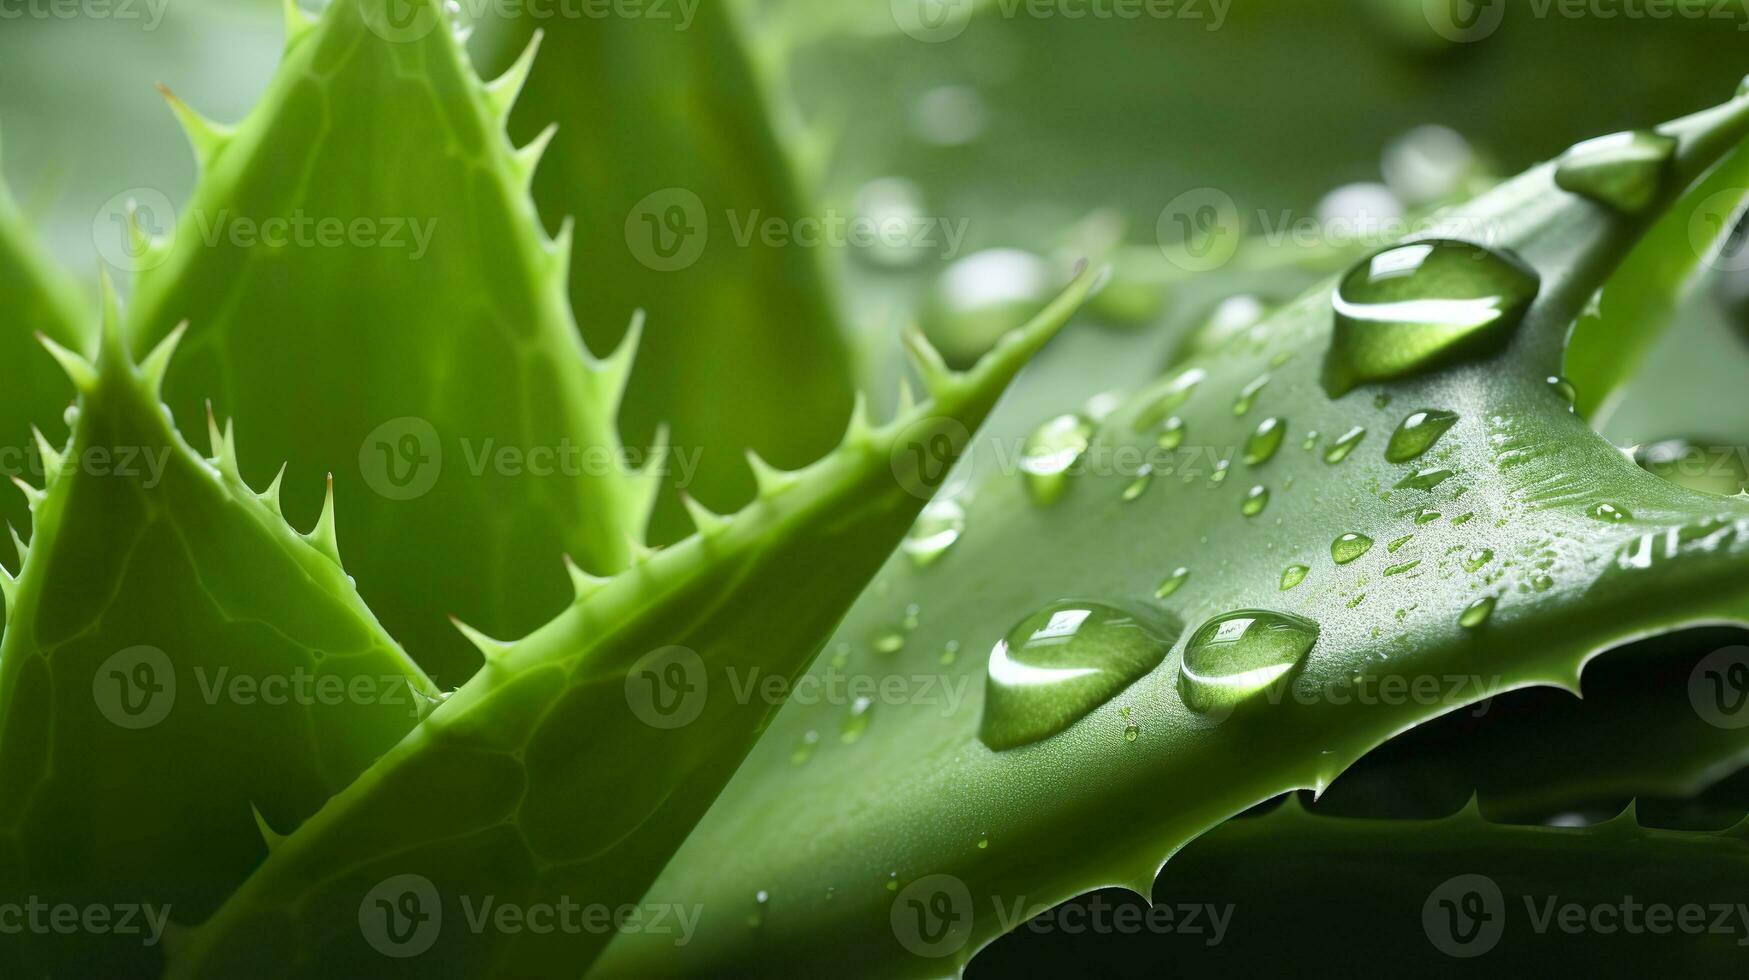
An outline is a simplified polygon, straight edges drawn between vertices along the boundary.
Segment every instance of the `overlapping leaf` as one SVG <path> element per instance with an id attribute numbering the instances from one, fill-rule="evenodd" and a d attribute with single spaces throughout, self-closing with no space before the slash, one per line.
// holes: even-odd
<path id="1" fill-rule="evenodd" d="M 843 712 L 825 705 L 790 705 L 648 897 L 732 911 L 757 889 L 770 897 L 759 929 L 724 910 L 682 951 L 626 935 L 602 964 L 609 973 L 684 968 L 699 973 L 858 959 L 872 973 L 935 975 L 951 971 L 1003 927 L 998 917 L 975 913 L 954 921 L 956 942 L 920 949 L 899 930 L 906 889 L 939 875 L 962 883 L 975 911 L 1016 899 L 1044 906 L 1105 883 L 1147 891 L 1162 860 L 1200 833 L 1253 803 L 1298 787 L 1322 787 L 1373 745 L 1423 720 L 1513 686 L 1577 686 L 1580 667 L 1595 652 L 1653 631 L 1749 616 L 1740 584 L 1749 546 L 1745 501 L 1696 493 L 1658 481 L 1584 426 L 1550 378 L 1558 373 L 1569 326 L 1650 223 L 1556 189 L 1545 165 L 1444 216 L 1433 233 L 1513 250 L 1540 274 L 1540 292 L 1505 350 L 1434 372 L 1360 387 L 1333 401 L 1319 382 L 1332 324 L 1329 286 L 1312 292 L 1266 324 L 1266 343 L 1201 358 L 1185 366 L 1199 381 L 1179 408 L 1184 440 L 1140 485 L 1118 451 L 1155 445 L 1159 398 L 1188 377 L 1165 378 L 1104 420 L 1087 455 L 1093 466 L 1054 507 L 1035 504 L 1012 472 L 974 485 L 962 541 L 925 569 L 896 558 L 840 631 L 852 674 L 930 673 L 982 682 L 983 654 L 1022 617 L 1063 596 L 1158 604 L 1192 627 L 1222 613 L 1261 607 L 1317 622 L 1319 638 L 1291 681 L 1219 718 L 1188 710 L 1177 690 L 1184 636 L 1155 670 L 1057 736 L 998 753 L 977 741 L 982 698 L 947 712 L 939 702 L 886 705 L 854 744 L 828 744 L 798 764 L 794 747 L 809 735 L 836 731 Z M 1749 127 L 1749 98 L 1663 127 L 1682 142 L 1656 214 L 1730 150 Z M 1425 408 L 1453 412 L 1460 418 L 1428 454 L 1410 463 L 1389 463 L 1381 450 L 1402 420 Z M 1247 464 L 1240 449 L 1266 418 L 1288 431 L 1276 455 Z M 873 641 L 910 606 L 920 625 L 901 650 L 882 654 Z M 1336 562 L 1332 544 L 1351 533 L 1376 543 L 1349 563 Z M 1182 566 L 1189 578 L 1165 600 L 1154 600 L 1157 585 Z M 1366 433 L 1346 455 L 1328 451 L 1355 428 Z M 1253 486 L 1271 491 L 1266 507 L 1246 517 Z M 1306 565 L 1304 580 L 1284 589 L 1284 569 Z"/>
<path id="2" fill-rule="evenodd" d="M 182 924 L 199 920 L 244 879 L 265 852 L 262 827 L 294 828 L 408 732 L 438 693 L 365 608 L 338 562 L 332 501 L 309 536 L 292 531 L 278 512 L 278 483 L 260 497 L 241 481 L 231 431 L 213 428 L 213 460 L 205 460 L 185 443 L 156 397 L 173 342 L 137 366 L 127 358 L 114 296 L 106 296 L 105 331 L 96 365 L 56 348 L 81 393 L 73 438 L 63 451 L 38 438 L 48 486 L 22 485 L 31 502 L 34 526 L 19 576 L 0 571 L 9 614 L 0 658 L 0 887 L 12 900 L 76 909 L 146 906 Z M 5 946 L 7 973 L 136 973 L 163 954 L 156 935 L 32 929 Z"/>

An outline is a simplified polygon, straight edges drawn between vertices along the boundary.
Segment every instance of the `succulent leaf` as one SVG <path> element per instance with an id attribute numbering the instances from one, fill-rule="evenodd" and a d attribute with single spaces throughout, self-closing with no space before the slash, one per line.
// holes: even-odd
<path id="1" fill-rule="evenodd" d="M 180 922 L 198 921 L 240 882 L 265 854 L 256 819 L 284 831 L 297 826 L 407 732 L 438 697 L 434 687 L 381 628 L 332 557 L 307 542 L 237 477 L 234 439 L 214 424 L 216 464 L 187 445 L 156 398 L 155 377 L 127 357 L 116 302 L 106 283 L 104 333 L 96 361 L 75 369 L 82 386 L 74 432 L 44 488 L 32 490 L 33 531 L 22 570 L 6 589 L 11 612 L 0 651 L 0 889 L 50 902 L 132 904 L 167 909 Z M 163 952 L 123 938 L 34 934 L 4 945 L 8 975 L 82 969 L 134 976 Z"/>
<path id="2" fill-rule="evenodd" d="M 1266 321 L 1267 344 L 1195 357 L 1094 426 L 1083 468 L 1053 505 L 1035 503 L 1013 465 L 976 485 L 953 551 L 924 566 L 895 557 L 836 636 L 855 651 L 846 668 L 816 661 L 815 678 L 837 668 L 877 677 L 927 670 L 974 689 L 956 712 L 936 703 L 891 705 L 854 743 L 825 745 L 799 766 L 791 749 L 809 732 L 834 731 L 841 714 L 831 706 L 790 703 L 646 899 L 729 908 L 757 889 L 771 896 L 760 929 L 710 916 L 683 950 L 623 935 L 602 962 L 605 973 L 760 971 L 777 962 L 825 969 L 851 951 L 870 974 L 932 977 L 954 969 L 1004 927 L 998 917 L 980 913 L 964 922 L 956 944 L 919 953 L 896 928 L 903 889 L 937 874 L 960 880 L 978 911 L 1002 899 L 1048 904 L 1113 882 L 1146 893 L 1161 863 L 1191 839 L 1253 803 L 1296 788 L 1321 789 L 1374 745 L 1419 722 L 1516 686 L 1577 687 L 1581 667 L 1593 654 L 1650 632 L 1749 617 L 1741 573 L 1749 559 L 1749 498 L 1717 498 L 1660 482 L 1587 428 L 1550 378 L 1558 373 L 1570 326 L 1653 220 L 1749 132 L 1749 98 L 1660 127 L 1679 140 L 1673 171 L 1646 213 L 1618 214 L 1555 187 L 1552 164 L 1536 168 L 1444 216 L 1428 238 L 1467 239 L 1514 252 L 1540 279 L 1536 297 L 1504 344 L 1330 398 L 1322 381 L 1334 327 L 1333 280 Z M 983 656 L 1026 616 L 1067 596 L 1146 605 L 1187 624 L 1156 668 L 1049 739 L 997 752 L 978 741 L 985 683 Z M 1186 668 L 1187 649 L 1218 660 L 1224 623 L 1314 624 L 1315 640 L 1299 654 L 1228 675 Z M 1189 395 L 1171 409 L 1184 423 L 1184 443 L 1141 479 L 1120 461 L 1154 445 L 1161 399 L 1176 399 L 1192 376 Z M 1459 417 L 1418 459 L 1389 462 L 1393 433 L 1428 408 Z M 870 642 L 909 605 L 922 623 L 895 655 Z M 1240 693 L 1211 711 L 1192 710 L 1181 691 L 1220 683 Z M 1267 452 L 1251 452 L 1264 419 L 1288 430 Z M 1357 696 L 1368 685 L 1404 686 L 1395 698 Z M 1273 657 L 1282 647 L 1264 641 L 1240 650 Z"/>
<path id="3" fill-rule="evenodd" d="M 514 148 L 488 87 L 475 76 L 437 0 L 413 0 L 397 19 L 384 0 L 338 0 L 291 43 L 262 103 L 233 128 L 191 125 L 204 172 L 161 260 L 141 270 L 132 311 L 136 352 L 141 354 L 185 320 L 190 331 L 166 380 L 166 402 L 184 418 L 210 398 L 221 415 L 235 418 L 258 450 L 245 474 L 263 484 L 281 459 L 290 465 L 282 506 L 301 525 L 322 512 L 320 475 L 332 472 L 336 494 L 349 502 L 348 564 L 383 622 L 438 676 L 459 682 L 479 660 L 442 619 L 445 610 L 496 634 L 526 632 L 563 606 L 568 589 L 557 560 L 563 551 L 595 573 L 616 573 L 630 562 L 627 534 L 643 540 L 649 493 L 626 464 L 615 429 L 623 367 L 587 354 L 565 302 L 566 280 L 524 190 L 542 144 Z"/>

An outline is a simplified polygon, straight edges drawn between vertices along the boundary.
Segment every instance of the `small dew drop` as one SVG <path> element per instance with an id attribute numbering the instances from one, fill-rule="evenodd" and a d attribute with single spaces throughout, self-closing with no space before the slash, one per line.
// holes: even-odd
<path id="1" fill-rule="evenodd" d="M 1155 591 L 1156 598 L 1164 599 L 1172 595 L 1183 585 L 1190 575 L 1190 570 L 1186 567 L 1178 567 L 1163 579 Z"/>
<path id="2" fill-rule="evenodd" d="M 1259 484 L 1250 488 L 1241 502 L 1241 513 L 1247 517 L 1254 517 L 1263 512 L 1267 505 L 1269 498 L 1269 490 Z"/>
<path id="3" fill-rule="evenodd" d="M 859 696 L 852 701 L 840 724 L 840 740 L 845 744 L 853 744 L 861 738 L 868 728 L 872 712 L 873 700 L 866 696 Z"/>
<path id="4" fill-rule="evenodd" d="M 1556 393 L 1570 408 L 1576 404 L 1577 396 L 1577 390 L 1570 380 L 1562 376 L 1549 376 L 1545 380 L 1550 389 Z"/>
<path id="5" fill-rule="evenodd" d="M 1407 534 L 1394 539 L 1387 543 L 1387 553 L 1394 553 L 1409 542 L 1413 540 L 1414 534 Z"/>
<path id="6" fill-rule="evenodd" d="M 1641 213 L 1653 202 L 1664 183 L 1677 142 L 1676 138 L 1645 130 L 1638 130 L 1608 135 L 1584 141 L 1570 148 L 1558 161 L 1554 182 L 1564 190 L 1584 196 L 1625 214 Z"/>
<path id="7" fill-rule="evenodd" d="M 1308 566 L 1301 564 L 1295 564 L 1287 567 L 1281 574 L 1279 586 L 1279 591 L 1289 591 L 1304 581 L 1310 570 Z"/>
<path id="8" fill-rule="evenodd" d="M 1126 502 L 1133 501 L 1144 495 L 1152 483 L 1153 477 L 1153 468 L 1144 463 L 1140 468 L 1135 478 L 1126 486 L 1121 495 L 1121 499 Z"/>
<path id="9" fill-rule="evenodd" d="M 1373 539 L 1363 534 L 1352 532 L 1341 535 L 1333 542 L 1331 548 L 1332 560 L 1339 565 L 1346 565 L 1366 554 L 1374 545 Z"/>
<path id="10" fill-rule="evenodd" d="M 961 505 L 950 499 L 939 499 L 926 505 L 901 543 L 901 548 L 919 568 L 930 565 L 958 541 L 966 527 L 966 515 Z"/>
<path id="11" fill-rule="evenodd" d="M 1493 560 L 1494 554 L 1492 550 L 1484 547 L 1472 550 L 1465 558 L 1462 563 L 1467 572 L 1476 572 Z"/>
<path id="12" fill-rule="evenodd" d="M 1185 436 L 1185 425 L 1182 419 L 1177 416 L 1170 416 L 1162 424 L 1156 439 L 1156 444 L 1160 449 L 1168 451 L 1177 449 L 1182 443 Z"/>
<path id="13" fill-rule="evenodd" d="M 1339 437 L 1326 450 L 1324 454 L 1325 462 L 1332 465 L 1340 463 L 1347 458 L 1356 446 L 1364 439 L 1366 432 L 1364 428 L 1356 426 L 1350 429 Z"/>
<path id="14" fill-rule="evenodd" d="M 1386 461 L 1393 463 L 1406 463 L 1426 453 L 1460 418 L 1457 414 L 1445 411 L 1428 409 L 1416 412 L 1406 417 L 1391 436 L 1385 451 Z"/>
<path id="15" fill-rule="evenodd" d="M 1492 615 L 1497 601 L 1494 596 L 1487 596 L 1476 600 L 1467 606 L 1459 616 L 1459 625 L 1466 629 L 1476 629 L 1486 622 Z"/>
<path id="16" fill-rule="evenodd" d="M 1256 466 L 1268 461 L 1276 454 L 1284 439 L 1286 428 L 1285 420 L 1279 417 L 1271 417 L 1262 421 L 1247 441 L 1243 454 L 1243 460 L 1247 465 Z"/>
<path id="17" fill-rule="evenodd" d="M 1025 441 L 1019 464 L 1033 499 L 1040 504 L 1051 504 L 1061 498 L 1066 489 L 1071 468 L 1087 450 L 1092 436 L 1092 423 L 1084 417 L 1076 414 L 1066 414 L 1047 421 L 1032 432 Z"/>
<path id="18" fill-rule="evenodd" d="M 1257 395 L 1267 386 L 1271 379 L 1269 375 L 1265 374 L 1258 377 L 1243 387 L 1236 398 L 1233 405 L 1233 415 L 1242 416 L 1248 413 L 1255 403 Z"/>
<path id="19" fill-rule="evenodd" d="M 1630 512 L 1611 503 L 1604 502 L 1593 505 L 1587 512 L 1588 516 L 1595 519 L 1611 523 L 1617 523 L 1629 520 L 1633 517 Z"/>
<path id="20" fill-rule="evenodd" d="M 812 756 L 820 740 L 819 732 L 811 729 L 805 732 L 790 758 L 791 764 L 799 766 L 805 764 Z"/>
<path id="21" fill-rule="evenodd" d="M 1408 489 L 1431 490 L 1455 475 L 1453 471 L 1448 468 L 1440 467 L 1428 467 L 1418 469 L 1395 484 L 1394 489 Z"/>

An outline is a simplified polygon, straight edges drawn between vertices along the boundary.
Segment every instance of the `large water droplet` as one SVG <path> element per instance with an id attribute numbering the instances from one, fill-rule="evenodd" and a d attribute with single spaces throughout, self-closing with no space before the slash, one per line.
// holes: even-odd
<path id="1" fill-rule="evenodd" d="M 1565 190 L 1585 196 L 1621 212 L 1632 214 L 1642 211 L 1653 202 L 1662 184 L 1677 143 L 1675 138 L 1644 130 L 1612 134 L 1584 141 L 1570 148 L 1559 160 L 1555 175 L 1555 183 Z"/>
<path id="2" fill-rule="evenodd" d="M 1406 417 L 1392 434 L 1385 451 L 1386 460 L 1393 463 L 1404 463 L 1419 457 L 1430 449 L 1458 420 L 1459 416 L 1452 412 L 1429 409 L 1414 413 Z"/>
<path id="3" fill-rule="evenodd" d="M 1390 247 L 1362 261 L 1344 277 L 1334 296 L 1335 325 L 1324 373 L 1324 387 L 1335 398 L 1362 383 L 1411 376 L 1456 360 L 1478 355 L 1502 343 L 1516 327 L 1539 289 L 1538 273 L 1513 256 L 1470 243 L 1451 240 L 1429 240 Z"/>
<path id="4" fill-rule="evenodd" d="M 1190 639 L 1184 653 L 1179 676 L 1179 691 L 1187 706 L 1198 712 L 1234 705 L 1270 685 L 1301 663 L 1318 638 L 1318 624 L 1298 616 L 1263 610 L 1242 610 L 1219 615 L 1199 627 Z"/>
<path id="5" fill-rule="evenodd" d="M 908 533 L 901 543 L 901 548 L 919 567 L 928 565 L 945 553 L 960 537 L 965 528 L 965 512 L 957 502 L 947 499 L 933 501 L 924 507 Z"/>
<path id="6" fill-rule="evenodd" d="M 1266 462 L 1274 456 L 1284 439 L 1286 428 L 1285 420 L 1279 417 L 1271 417 L 1262 421 L 1254 432 L 1248 439 L 1243 452 L 1243 461 L 1249 465 L 1258 465 Z"/>
<path id="7" fill-rule="evenodd" d="M 1066 599 L 1048 605 L 1019 622 L 990 652 L 979 740 L 998 751 L 1026 744 L 1057 734 L 1158 665 L 1183 627 L 1166 615 L 1138 607 Z"/>
<path id="8" fill-rule="evenodd" d="M 1373 546 L 1373 539 L 1363 534 L 1351 532 L 1342 535 L 1333 541 L 1331 548 L 1332 559 L 1339 565 L 1349 564 L 1367 553 Z"/>
<path id="9" fill-rule="evenodd" d="M 1092 424 L 1081 415 L 1066 414 L 1047 421 L 1032 432 L 1025 441 L 1019 464 L 1032 497 L 1041 504 L 1053 503 L 1061 497 L 1066 488 L 1070 469 L 1088 448 L 1093 431 Z"/>

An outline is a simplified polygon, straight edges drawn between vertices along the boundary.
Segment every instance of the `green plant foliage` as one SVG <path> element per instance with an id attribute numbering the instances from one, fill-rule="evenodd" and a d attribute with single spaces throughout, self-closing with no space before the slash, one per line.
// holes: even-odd
<path id="1" fill-rule="evenodd" d="M 709 446 L 685 492 L 720 511 L 742 506 L 755 490 L 739 457 L 749 447 L 779 466 L 799 466 L 829 449 L 842 431 L 852 400 L 850 357 L 818 269 L 825 247 L 766 238 L 768 226 L 790 229 L 805 215 L 765 108 L 765 87 L 741 46 L 730 4 L 704 4 L 687 21 L 682 4 L 666 8 L 671 17 L 521 19 L 510 36 L 519 50 L 538 22 L 545 53 L 535 60 L 510 125 L 513 136 L 531 139 L 553 121 L 559 127 L 533 184 L 533 197 L 550 224 L 575 219 L 569 293 L 585 340 L 597 350 L 618 345 L 635 311 L 644 310 L 647 328 L 619 423 L 632 444 L 644 444 L 665 423 L 677 447 Z M 686 518 L 671 493 L 658 506 L 656 541 L 683 536 Z"/>
<path id="2" fill-rule="evenodd" d="M 0 181 L 0 296 L 5 297 L 10 328 L 0 332 L 0 387 L 8 393 L 0 407 L 0 447 L 4 447 L 9 461 L 3 475 L 42 478 L 31 464 L 36 458 L 29 428 L 34 424 L 56 431 L 53 424 L 75 392 L 32 338 L 36 332 L 72 349 L 83 349 L 88 332 L 74 289 L 61 273 L 38 256 L 14 200 Z M 0 507 L 0 517 L 17 528 L 29 523 L 23 499 L 11 495 Z M 10 543 L 3 543 L 0 550 L 12 558 Z"/>
<path id="3" fill-rule="evenodd" d="M 1189 627 L 1157 669 L 1053 738 L 998 753 L 975 738 L 986 702 L 975 694 L 956 712 L 937 703 L 884 705 L 862 738 L 794 763 L 791 748 L 810 731 L 831 731 L 837 720 L 826 706 L 791 704 L 649 896 L 728 906 L 757 889 L 771 896 L 761 927 L 710 919 L 683 951 L 623 936 L 604 964 L 611 973 L 675 967 L 707 973 L 833 962 L 855 949 L 871 973 L 936 975 L 963 961 L 1002 927 L 990 914 L 963 918 L 956 942 L 920 956 L 894 927 L 896 893 L 934 874 L 959 879 L 977 910 L 1004 899 L 1048 904 L 1114 881 L 1146 894 L 1162 861 L 1206 829 L 1253 803 L 1295 788 L 1321 788 L 1387 736 L 1506 688 L 1539 684 L 1573 689 L 1589 656 L 1634 637 L 1697 622 L 1743 619 L 1744 501 L 1687 491 L 1651 476 L 1582 424 L 1558 378 L 1569 328 L 1649 226 L 1749 132 L 1749 98 L 1659 128 L 1679 140 L 1672 170 L 1646 214 L 1622 214 L 1557 188 L 1545 164 L 1442 216 L 1432 234 L 1511 250 L 1538 275 L 1538 293 L 1503 350 L 1329 398 L 1319 380 L 1332 335 L 1332 281 L 1267 321 L 1267 345 L 1194 358 L 1105 417 L 1061 501 L 1041 506 L 1011 472 L 974 483 L 960 542 L 925 568 L 895 559 L 840 630 L 851 673 L 917 670 L 953 646 L 949 677 L 979 677 L 989 647 L 1027 614 L 1067 595 L 1114 602 L 1154 601 Z M 1217 617 L 1248 623 L 1255 608 L 1316 623 L 1317 640 L 1301 661 L 1258 660 L 1253 670 L 1215 679 L 1237 694 L 1231 712 L 1187 709 L 1185 662 Z M 1383 459 L 1388 438 L 1409 415 L 1434 408 L 1459 419 L 1423 456 L 1400 464 Z M 1116 450 L 1154 445 L 1164 403 L 1185 425 L 1181 449 L 1141 479 Z M 884 662 L 868 641 L 912 603 L 921 626 Z M 1248 464 L 1241 452 L 1267 418 L 1288 429 L 1280 449 Z M 1355 697 L 1355 690 L 1400 684 L 1397 697 Z M 1237 655 L 1262 654 L 1268 644 L 1241 643 Z"/>
<path id="4" fill-rule="evenodd" d="M 103 340 L 95 364 L 64 348 L 52 348 L 81 392 L 72 440 L 59 451 L 38 437 L 48 483 L 41 488 L 21 483 L 34 516 L 20 574 L 0 572 L 9 614 L 0 664 L 0 890 L 60 904 L 146 905 L 187 922 L 203 917 L 239 883 L 264 854 L 263 827 L 289 831 L 409 731 L 437 699 L 437 691 L 366 610 L 339 563 L 332 498 L 308 536 L 292 530 L 278 512 L 278 480 L 260 496 L 241 480 L 232 429 L 212 426 L 212 460 L 202 458 L 181 438 L 157 398 L 176 335 L 139 365 L 128 360 L 113 294 L 105 296 Z M 118 939 L 113 949 L 93 951 L 89 938 L 31 932 L 5 945 L 6 971 L 135 971 L 163 949 Z"/>
<path id="5" fill-rule="evenodd" d="M 570 235 L 543 236 L 526 193 L 545 140 L 515 150 L 502 128 L 523 76 L 517 71 L 489 86 L 476 79 L 436 2 L 416 0 L 401 27 L 373 0 L 339 0 L 313 25 L 293 8 L 287 53 L 263 102 L 234 128 L 207 123 L 171 97 L 203 165 L 201 182 L 173 232 L 143 259 L 131 314 L 135 347 L 144 350 L 185 319 L 190 325 L 183 353 L 166 382 L 167 403 L 181 416 L 208 400 L 248 431 L 265 458 L 287 460 L 286 512 L 299 520 L 316 511 L 315 478 L 328 471 L 357 514 L 348 551 L 363 592 L 387 625 L 441 681 L 460 682 L 479 662 L 442 622 L 451 613 L 504 635 L 529 630 L 562 605 L 566 588 L 556 560 L 566 551 L 585 569 L 605 574 L 623 570 L 643 532 L 662 453 L 622 456 L 614 420 L 636 343 L 632 337 L 607 361 L 594 360 L 582 347 L 565 300 Z M 272 474 L 263 461 L 245 475 L 257 482 Z M 265 245 L 282 221 L 277 234 L 297 247 Z"/>
<path id="6" fill-rule="evenodd" d="M 1472 805 L 1438 819 L 1372 820 L 1322 816 L 1291 800 L 1263 815 L 1231 820 L 1189 845 L 1168 864 L 1155 886 L 1155 927 L 1080 945 L 1076 962 L 1022 934 L 1003 941 L 973 967 L 973 978 L 1024 969 L 1103 971 L 1143 955 L 1169 957 L 1179 970 L 1238 975 L 1270 974 L 1290 959 L 1297 975 L 1351 976 L 1358 971 L 1434 976 L 1463 975 L 1482 965 L 1507 975 L 1595 972 L 1602 975 L 1669 970 L 1692 976 L 1729 976 L 1740 960 L 1739 886 L 1749 846 L 1749 826 L 1714 832 L 1679 832 L 1641 827 L 1633 807 L 1595 825 L 1576 827 L 1512 826 L 1487 822 Z M 1109 923 L 1117 903 L 1106 893 L 1104 915 Z M 1084 921 L 1059 913 L 1065 926 Z M 1167 914 L 1178 929 L 1164 932 Z"/>
<path id="7" fill-rule="evenodd" d="M 736 698 L 733 681 L 769 674 L 786 682 L 803 667 L 947 471 L 1009 380 L 1080 302 L 1092 280 L 1084 274 L 1063 296 L 967 374 L 952 374 L 917 334 L 911 342 L 931 400 L 875 430 L 859 411 L 836 451 L 797 474 L 777 471 L 753 457 L 761 495 L 749 508 L 728 519 L 694 507 L 699 533 L 608 581 L 577 575 L 577 599 L 562 616 L 523 640 L 505 644 L 468 631 L 487 655 L 487 666 L 406 739 L 285 843 L 216 916 L 195 931 L 174 976 L 229 976 L 242 969 L 320 976 L 382 966 L 354 912 L 379 883 L 418 875 L 453 915 L 489 894 L 504 902 L 555 903 L 568 896 L 613 908 L 635 902 L 738 765 L 776 706 L 765 697 Z M 427 948 L 453 967 L 496 974 L 547 975 L 585 969 L 607 941 L 600 932 L 468 934 L 457 928 L 435 936 Z M 686 675 L 670 687 L 682 696 L 671 714 L 638 699 L 633 682 L 656 670 Z"/>

